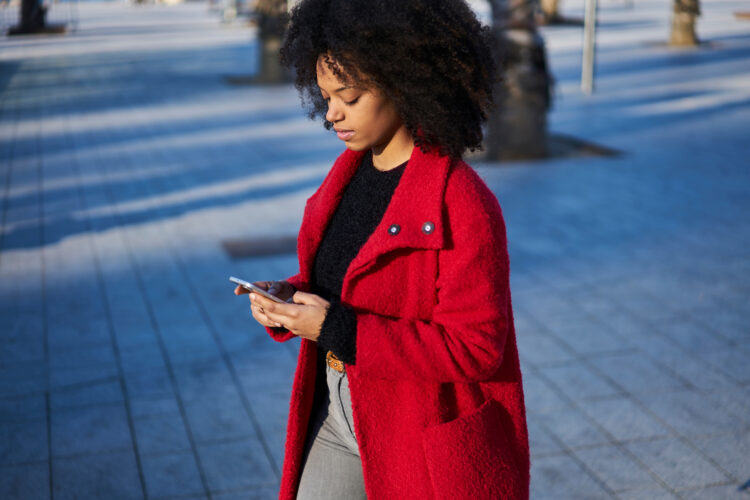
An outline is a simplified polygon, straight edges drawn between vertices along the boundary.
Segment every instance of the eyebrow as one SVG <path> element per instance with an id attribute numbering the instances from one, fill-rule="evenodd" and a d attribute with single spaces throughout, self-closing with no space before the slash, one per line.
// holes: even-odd
<path id="1" fill-rule="evenodd" d="M 332 92 L 337 93 L 346 90 L 351 89 L 355 89 L 355 87 L 353 86 L 343 86 L 341 87 L 336 89 Z M 321 91 L 324 91 L 324 89 L 320 88 Z"/>

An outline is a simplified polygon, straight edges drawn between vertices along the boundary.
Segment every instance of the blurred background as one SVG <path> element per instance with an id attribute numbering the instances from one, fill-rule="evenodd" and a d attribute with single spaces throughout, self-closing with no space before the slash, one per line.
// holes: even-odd
<path id="1" fill-rule="evenodd" d="M 233 296 L 230 274 L 250 280 L 281 279 L 296 272 L 295 240 L 306 198 L 316 189 L 343 146 L 338 139 L 305 116 L 290 80 L 276 59 L 290 4 L 269 0 L 130 2 L 12 0 L 0 2 L 0 446 L 0 499 L 275 498 L 279 481 L 288 403 L 298 343 L 276 344 L 251 320 L 247 298 Z M 506 218 L 511 258 L 511 283 L 530 428 L 533 499 L 750 499 L 750 224 L 750 3 L 738 0 L 558 0 L 471 0 L 478 17 L 496 31 L 505 59 L 499 107 L 488 123 L 485 150 L 467 157 L 500 200 Z"/>

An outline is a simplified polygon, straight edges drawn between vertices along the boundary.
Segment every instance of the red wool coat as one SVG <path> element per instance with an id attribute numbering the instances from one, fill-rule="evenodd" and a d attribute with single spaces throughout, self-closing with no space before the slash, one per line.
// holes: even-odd
<path id="1" fill-rule="evenodd" d="M 380 224 L 351 263 L 343 281 L 341 301 L 353 307 L 357 316 L 356 364 L 346 366 L 366 491 L 369 499 L 519 499 L 529 497 L 529 451 L 520 369 L 514 330 L 509 283 L 509 265 L 503 216 L 495 197 L 469 165 L 415 148 Z M 298 240 L 299 273 L 288 280 L 299 289 L 308 290 L 314 256 L 345 188 L 360 163 L 364 153 L 347 150 L 340 156 L 316 193 L 307 202 Z M 303 338 L 292 391 L 280 499 L 295 499 L 301 470 L 301 461 L 312 404 L 316 374 L 316 343 Z M 268 330 L 277 341 L 284 341 L 294 337 L 289 331 Z M 398 224 L 399 231 L 388 230 Z"/>

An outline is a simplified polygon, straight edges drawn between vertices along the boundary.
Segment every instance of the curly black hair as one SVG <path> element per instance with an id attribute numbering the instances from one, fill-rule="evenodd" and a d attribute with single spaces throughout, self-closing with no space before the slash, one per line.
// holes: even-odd
<path id="1" fill-rule="evenodd" d="M 495 67 L 492 38 L 489 27 L 482 26 L 464 0 L 302 0 L 292 11 L 289 27 L 281 51 L 281 62 L 295 70 L 295 85 L 311 118 L 322 117 L 327 129 L 333 125 L 325 119 L 327 105 L 317 86 L 316 67 L 319 56 L 327 57 L 330 68 L 341 81 L 366 87 L 376 86 L 394 103 L 407 129 L 422 150 L 438 149 L 440 153 L 458 158 L 467 150 L 481 149 L 482 135 L 482 122 L 486 120 L 495 81 Z"/>

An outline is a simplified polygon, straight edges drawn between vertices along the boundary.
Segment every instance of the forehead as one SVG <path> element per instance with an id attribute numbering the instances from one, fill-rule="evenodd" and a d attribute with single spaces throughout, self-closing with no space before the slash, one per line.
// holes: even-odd
<path id="1" fill-rule="evenodd" d="M 349 87 L 353 86 L 353 81 L 344 72 L 340 65 L 334 60 L 324 55 L 320 55 L 317 61 L 316 68 L 318 86 L 322 89 L 332 91 L 344 87 Z M 336 75 L 338 72 L 341 76 Z"/>

